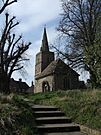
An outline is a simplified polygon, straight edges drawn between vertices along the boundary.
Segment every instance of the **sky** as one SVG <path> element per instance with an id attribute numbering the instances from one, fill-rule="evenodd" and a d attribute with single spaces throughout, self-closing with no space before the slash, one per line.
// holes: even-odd
<path id="1" fill-rule="evenodd" d="M 18 34 L 22 34 L 25 41 L 28 42 L 30 41 L 32 43 L 27 53 L 29 58 L 30 58 L 30 61 L 24 66 L 26 71 L 28 71 L 23 76 L 18 72 L 13 73 L 12 77 L 16 80 L 19 80 L 19 78 L 23 78 L 21 79 L 26 82 L 30 85 L 31 85 L 31 82 L 34 81 L 34 77 L 35 73 L 34 74 L 35 68 L 35 55 L 39 52 L 41 44 L 43 31 L 44 26 L 46 25 L 49 43 L 54 43 L 55 39 L 56 39 L 57 35 L 56 27 L 58 26 L 60 18 L 60 13 L 62 12 L 61 5 L 61 1 L 59 0 L 18 0 L 18 2 L 8 7 L 7 10 L 11 15 L 12 16 L 16 16 L 17 20 L 20 22 L 19 26 L 15 29 Z M 82 73 L 81 79 L 84 79 L 85 74 L 84 76 Z"/>
<path id="2" fill-rule="evenodd" d="M 17 19 L 20 23 L 18 27 L 17 25 L 16 31 L 18 34 L 22 34 L 25 41 L 28 42 L 30 41 L 32 43 L 27 53 L 30 60 L 27 64 L 27 65 L 24 66 L 26 71 L 28 72 L 23 76 L 18 72 L 14 72 L 12 76 L 15 80 L 19 80 L 17 79 L 22 78 L 22 80 L 27 82 L 30 86 L 31 85 L 31 81 L 34 81 L 35 63 L 35 57 L 36 53 L 38 53 L 40 49 L 42 39 L 43 29 L 46 24 L 46 26 L 49 43 L 53 43 L 57 35 L 57 33 L 56 28 L 59 22 L 60 15 L 59 15 L 61 12 L 61 4 L 60 0 L 19 0 L 17 1 L 19 2 L 15 3 L 7 8 L 7 12 L 8 10 L 11 16 L 16 16 Z"/>

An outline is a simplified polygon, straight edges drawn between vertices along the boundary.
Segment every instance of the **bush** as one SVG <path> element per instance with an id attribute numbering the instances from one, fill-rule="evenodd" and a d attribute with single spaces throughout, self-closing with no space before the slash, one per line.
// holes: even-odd
<path id="1" fill-rule="evenodd" d="M 22 96 L 18 95 L 13 95 L 12 98 L 10 98 L 10 100 L 7 98 L 12 96 L 10 95 L 4 95 L 0 94 L 0 102 L 1 100 L 0 107 L 0 135 L 32 135 L 36 134 L 34 135 L 38 134 L 36 133 L 36 129 L 34 128 L 35 124 L 35 120 L 33 114 L 33 112 L 26 102 L 24 101 Z"/>

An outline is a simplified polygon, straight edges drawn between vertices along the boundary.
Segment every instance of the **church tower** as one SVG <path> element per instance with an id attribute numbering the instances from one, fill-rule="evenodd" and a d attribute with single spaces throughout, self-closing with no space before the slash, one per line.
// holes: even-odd
<path id="1" fill-rule="evenodd" d="M 43 37 L 42 42 L 42 44 L 40 48 L 40 51 L 37 55 L 36 53 L 36 58 L 35 73 L 35 77 L 36 77 L 41 73 L 42 73 L 43 70 L 53 61 L 54 61 L 54 52 L 50 52 L 49 49 L 48 41 L 47 37 L 46 28 L 44 27 Z"/>

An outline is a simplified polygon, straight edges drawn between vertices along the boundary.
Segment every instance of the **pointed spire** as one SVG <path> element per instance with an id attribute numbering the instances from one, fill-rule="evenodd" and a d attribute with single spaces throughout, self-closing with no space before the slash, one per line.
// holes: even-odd
<path id="1" fill-rule="evenodd" d="M 48 51 L 49 51 L 48 40 L 47 38 L 46 27 L 44 27 L 43 39 L 42 40 L 42 45 L 40 49 L 40 51 L 44 52 L 45 50 L 45 52 Z"/>

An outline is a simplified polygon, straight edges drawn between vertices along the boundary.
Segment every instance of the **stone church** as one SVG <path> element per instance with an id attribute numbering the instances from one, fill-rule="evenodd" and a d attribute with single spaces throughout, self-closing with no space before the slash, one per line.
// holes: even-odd
<path id="1" fill-rule="evenodd" d="M 79 82 L 80 84 L 79 78 L 79 74 L 75 71 L 72 69 L 60 59 L 56 59 L 55 61 L 54 53 L 49 50 L 48 40 L 47 37 L 46 28 L 44 28 L 44 30 L 42 42 L 41 49 L 40 47 L 40 52 L 36 54 L 36 58 L 35 73 L 35 87 L 34 91 L 35 93 L 40 92 L 53 91 L 60 90 L 75 89 L 79 88 Z"/>

